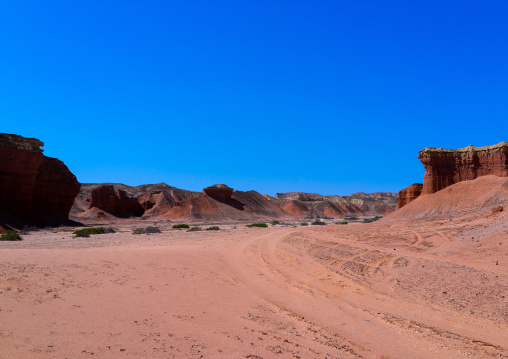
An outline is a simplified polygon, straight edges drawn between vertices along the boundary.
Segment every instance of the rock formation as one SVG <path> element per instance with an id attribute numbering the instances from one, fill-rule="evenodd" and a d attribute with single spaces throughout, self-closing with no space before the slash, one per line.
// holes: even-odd
<path id="1" fill-rule="evenodd" d="M 0 134 L 0 161 L 2 165 L 0 169 L 0 209 L 2 213 L 0 221 L 3 226 L 17 228 L 25 224 L 43 226 L 49 225 L 53 226 L 65 223 L 68 219 L 69 212 L 80 189 L 80 185 L 75 176 L 70 172 L 65 164 L 57 159 L 44 156 L 40 147 L 44 145 L 40 140 L 11 134 Z"/>
<path id="2" fill-rule="evenodd" d="M 475 147 L 471 145 L 464 148 L 455 150 L 429 147 L 419 152 L 419 157 L 425 168 L 425 172 L 422 191 L 422 195 L 434 193 L 455 183 L 467 180 L 473 180 L 479 177 L 487 175 L 494 175 L 502 177 L 508 176 L 508 142 L 502 142 L 496 145 L 483 147 Z"/>
<path id="3" fill-rule="evenodd" d="M 136 198 L 127 194 L 127 192 L 119 189 L 116 190 L 112 185 L 105 185 L 95 188 L 91 192 L 90 208 L 96 207 L 117 217 L 124 217 L 141 216 L 144 212 L 142 207 Z"/>
<path id="4" fill-rule="evenodd" d="M 298 217 L 343 217 L 346 215 L 351 215 L 378 214 L 385 215 L 394 211 L 397 203 L 397 197 L 394 193 L 384 192 L 372 193 L 368 194 L 364 193 L 356 193 L 348 196 L 328 195 L 322 195 L 313 193 L 295 192 L 277 193 L 275 197 L 265 196 L 270 200 L 278 205 L 287 212 Z"/>
<path id="5" fill-rule="evenodd" d="M 203 189 L 203 193 L 215 199 L 226 201 L 230 199 L 232 195 L 234 190 L 226 185 L 224 184 L 215 184 L 217 185 L 210 186 Z"/>
<path id="6" fill-rule="evenodd" d="M 423 184 L 418 183 L 414 183 L 408 187 L 400 191 L 399 190 L 398 199 L 398 204 L 397 209 L 401 208 L 415 199 L 421 194 L 422 190 Z"/>
<path id="7" fill-rule="evenodd" d="M 223 200 L 224 196 L 214 198 L 214 197 L 207 195 L 205 189 L 200 197 L 191 197 L 176 203 L 175 206 L 158 218 L 173 220 L 185 219 L 194 220 L 235 220 L 267 220 L 275 218 L 290 218 L 291 216 L 277 205 L 268 200 L 262 195 L 255 191 L 234 191 L 229 199 Z M 211 192 L 215 194 L 218 192 Z"/>

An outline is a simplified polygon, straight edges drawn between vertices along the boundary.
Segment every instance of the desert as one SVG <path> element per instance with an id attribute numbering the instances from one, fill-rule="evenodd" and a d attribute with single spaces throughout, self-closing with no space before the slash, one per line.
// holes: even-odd
<path id="1" fill-rule="evenodd" d="M 384 193 L 337 197 L 305 193 L 289 193 L 266 197 L 254 191 L 241 192 L 224 185 L 207 186 L 201 193 L 176 189 L 165 184 L 132 187 L 116 184 L 83 184 L 79 193 L 74 184 L 75 201 L 71 208 L 66 189 L 63 203 L 69 216 L 53 215 L 39 216 L 2 206 L 2 228 L 22 233 L 21 241 L 0 241 L 0 353 L 2 358 L 433 358 L 508 358 L 508 178 L 506 174 L 506 142 L 486 149 L 472 147 L 436 156 L 445 179 L 425 160 L 426 172 L 423 186 L 401 191 L 397 210 L 397 196 Z M 494 171 L 467 169 L 474 161 L 463 160 L 480 155 L 496 166 Z M 9 199 L 20 183 L 10 180 L 15 170 L 3 169 L 0 179 L 10 184 Z M 114 229 L 109 233 L 78 236 L 76 230 L 101 227 Z M 24 158 L 40 155 L 34 147 L 17 145 Z M 38 199 L 37 185 L 31 185 L 31 198 Z M 63 213 L 54 206 L 44 214 Z M 247 227 L 253 223 L 266 223 L 265 227 Z M 11 141 L 6 153 L 13 158 Z"/>

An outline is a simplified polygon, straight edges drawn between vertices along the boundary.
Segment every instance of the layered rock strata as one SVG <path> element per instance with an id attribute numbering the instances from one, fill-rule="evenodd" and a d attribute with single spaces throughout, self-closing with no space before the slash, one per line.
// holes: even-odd
<path id="1" fill-rule="evenodd" d="M 421 194 L 423 186 L 423 184 L 419 183 L 414 183 L 408 187 L 398 192 L 398 204 L 397 209 L 401 208 L 412 201 L 416 199 Z"/>
<path id="2" fill-rule="evenodd" d="M 502 177 L 508 176 L 508 142 L 502 142 L 496 145 L 481 147 L 470 146 L 456 150 L 430 147 L 424 149 L 419 152 L 419 157 L 425 168 L 425 172 L 422 191 L 422 195 L 434 193 L 455 183 L 467 180 L 473 180 L 479 177 L 487 175 L 494 175 Z"/>
<path id="3" fill-rule="evenodd" d="M 80 184 L 64 163 L 57 159 L 44 156 L 41 147 L 45 144 L 37 139 L 24 137 L 12 134 L 0 134 L 0 161 L 2 165 L 0 169 L 0 210 L 2 214 L 0 220 L 7 227 L 18 227 L 25 224 L 43 226 L 49 225 L 53 226 L 61 224 L 67 221 L 69 212 L 80 189 Z"/>

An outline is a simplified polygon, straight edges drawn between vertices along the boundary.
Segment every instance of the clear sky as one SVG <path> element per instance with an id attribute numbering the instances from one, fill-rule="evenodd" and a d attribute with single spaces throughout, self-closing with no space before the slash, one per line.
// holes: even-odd
<path id="1" fill-rule="evenodd" d="M 45 143 L 45 155 L 62 159 L 81 182 L 119 182 L 131 185 L 162 182 L 194 191 L 219 182 L 237 189 L 269 193 L 299 191 L 346 195 L 354 192 L 396 191 L 423 179 L 423 167 L 417 158 L 418 151 L 428 146 L 450 148 L 491 145 L 508 139 L 508 0 L 476 1 L 461 0 L 393 1 L 206 0 L 190 1 L 88 0 L 84 1 L 0 0 L 0 131 L 38 138 Z"/>

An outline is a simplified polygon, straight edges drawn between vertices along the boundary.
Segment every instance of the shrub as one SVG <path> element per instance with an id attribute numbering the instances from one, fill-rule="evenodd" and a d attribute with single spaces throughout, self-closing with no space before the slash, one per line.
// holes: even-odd
<path id="1" fill-rule="evenodd" d="M 48 231 L 54 230 L 53 229 L 53 227 L 47 226 L 48 227 L 44 227 L 43 230 Z"/>
<path id="2" fill-rule="evenodd" d="M 363 223 L 369 223 L 373 222 L 373 219 L 363 219 Z"/>
<path id="3" fill-rule="evenodd" d="M 307 222 L 303 222 L 302 221 L 301 226 L 308 226 L 308 223 Z"/>
<path id="4" fill-rule="evenodd" d="M 245 225 L 250 228 L 255 227 L 265 228 L 269 226 L 265 223 L 252 223 L 254 224 Z"/>
<path id="5" fill-rule="evenodd" d="M 344 225 L 348 224 L 348 222 L 344 221 L 340 222 L 335 222 L 335 224 Z"/>
<path id="6" fill-rule="evenodd" d="M 350 217 L 346 217 L 343 219 L 348 220 L 357 220 L 360 218 L 352 216 Z"/>
<path id="7" fill-rule="evenodd" d="M 0 241 L 18 241 L 22 240 L 22 238 L 19 234 L 19 233 L 13 230 L 8 230 L 7 232 L 0 236 Z"/>
<path id="8" fill-rule="evenodd" d="M 102 227 L 97 227 L 95 228 L 91 227 L 93 228 L 86 228 L 74 231 L 73 234 L 77 237 L 90 237 L 90 235 L 95 234 L 116 233 L 116 231 L 111 227 L 106 227 L 108 228 Z"/>
<path id="9" fill-rule="evenodd" d="M 271 225 L 274 226 L 280 224 L 280 222 L 276 220 L 275 220 L 271 222 Z"/>
<path id="10" fill-rule="evenodd" d="M 145 235 L 146 234 L 159 233 L 161 233 L 161 231 L 159 227 L 149 226 L 144 230 Z"/>
<path id="11" fill-rule="evenodd" d="M 140 234 L 144 234 L 144 231 L 146 231 L 142 228 L 137 228 L 133 230 L 132 233 L 134 235 Z"/>
<path id="12" fill-rule="evenodd" d="M 199 227 L 191 227 L 191 228 L 186 231 L 188 232 L 199 231 L 202 229 Z"/>
<path id="13" fill-rule="evenodd" d="M 314 221 L 310 224 L 313 225 L 326 225 L 326 223 L 321 221 L 318 219 Z"/>
<path id="14" fill-rule="evenodd" d="M 76 231 L 72 234 L 75 234 L 75 237 L 86 237 L 86 238 L 90 237 L 90 232 L 89 232 L 85 230 L 79 230 L 81 231 Z"/>
<path id="15" fill-rule="evenodd" d="M 206 228 L 206 230 L 219 230 L 221 229 L 217 226 L 213 226 Z"/>
<path id="16" fill-rule="evenodd" d="M 190 227 L 189 225 L 185 224 L 175 224 L 177 225 L 173 225 L 172 228 L 175 229 L 189 229 Z"/>
<path id="17" fill-rule="evenodd" d="M 35 226 L 28 226 L 26 224 L 20 232 L 21 234 L 25 235 L 32 231 L 39 231 L 39 228 Z"/>

